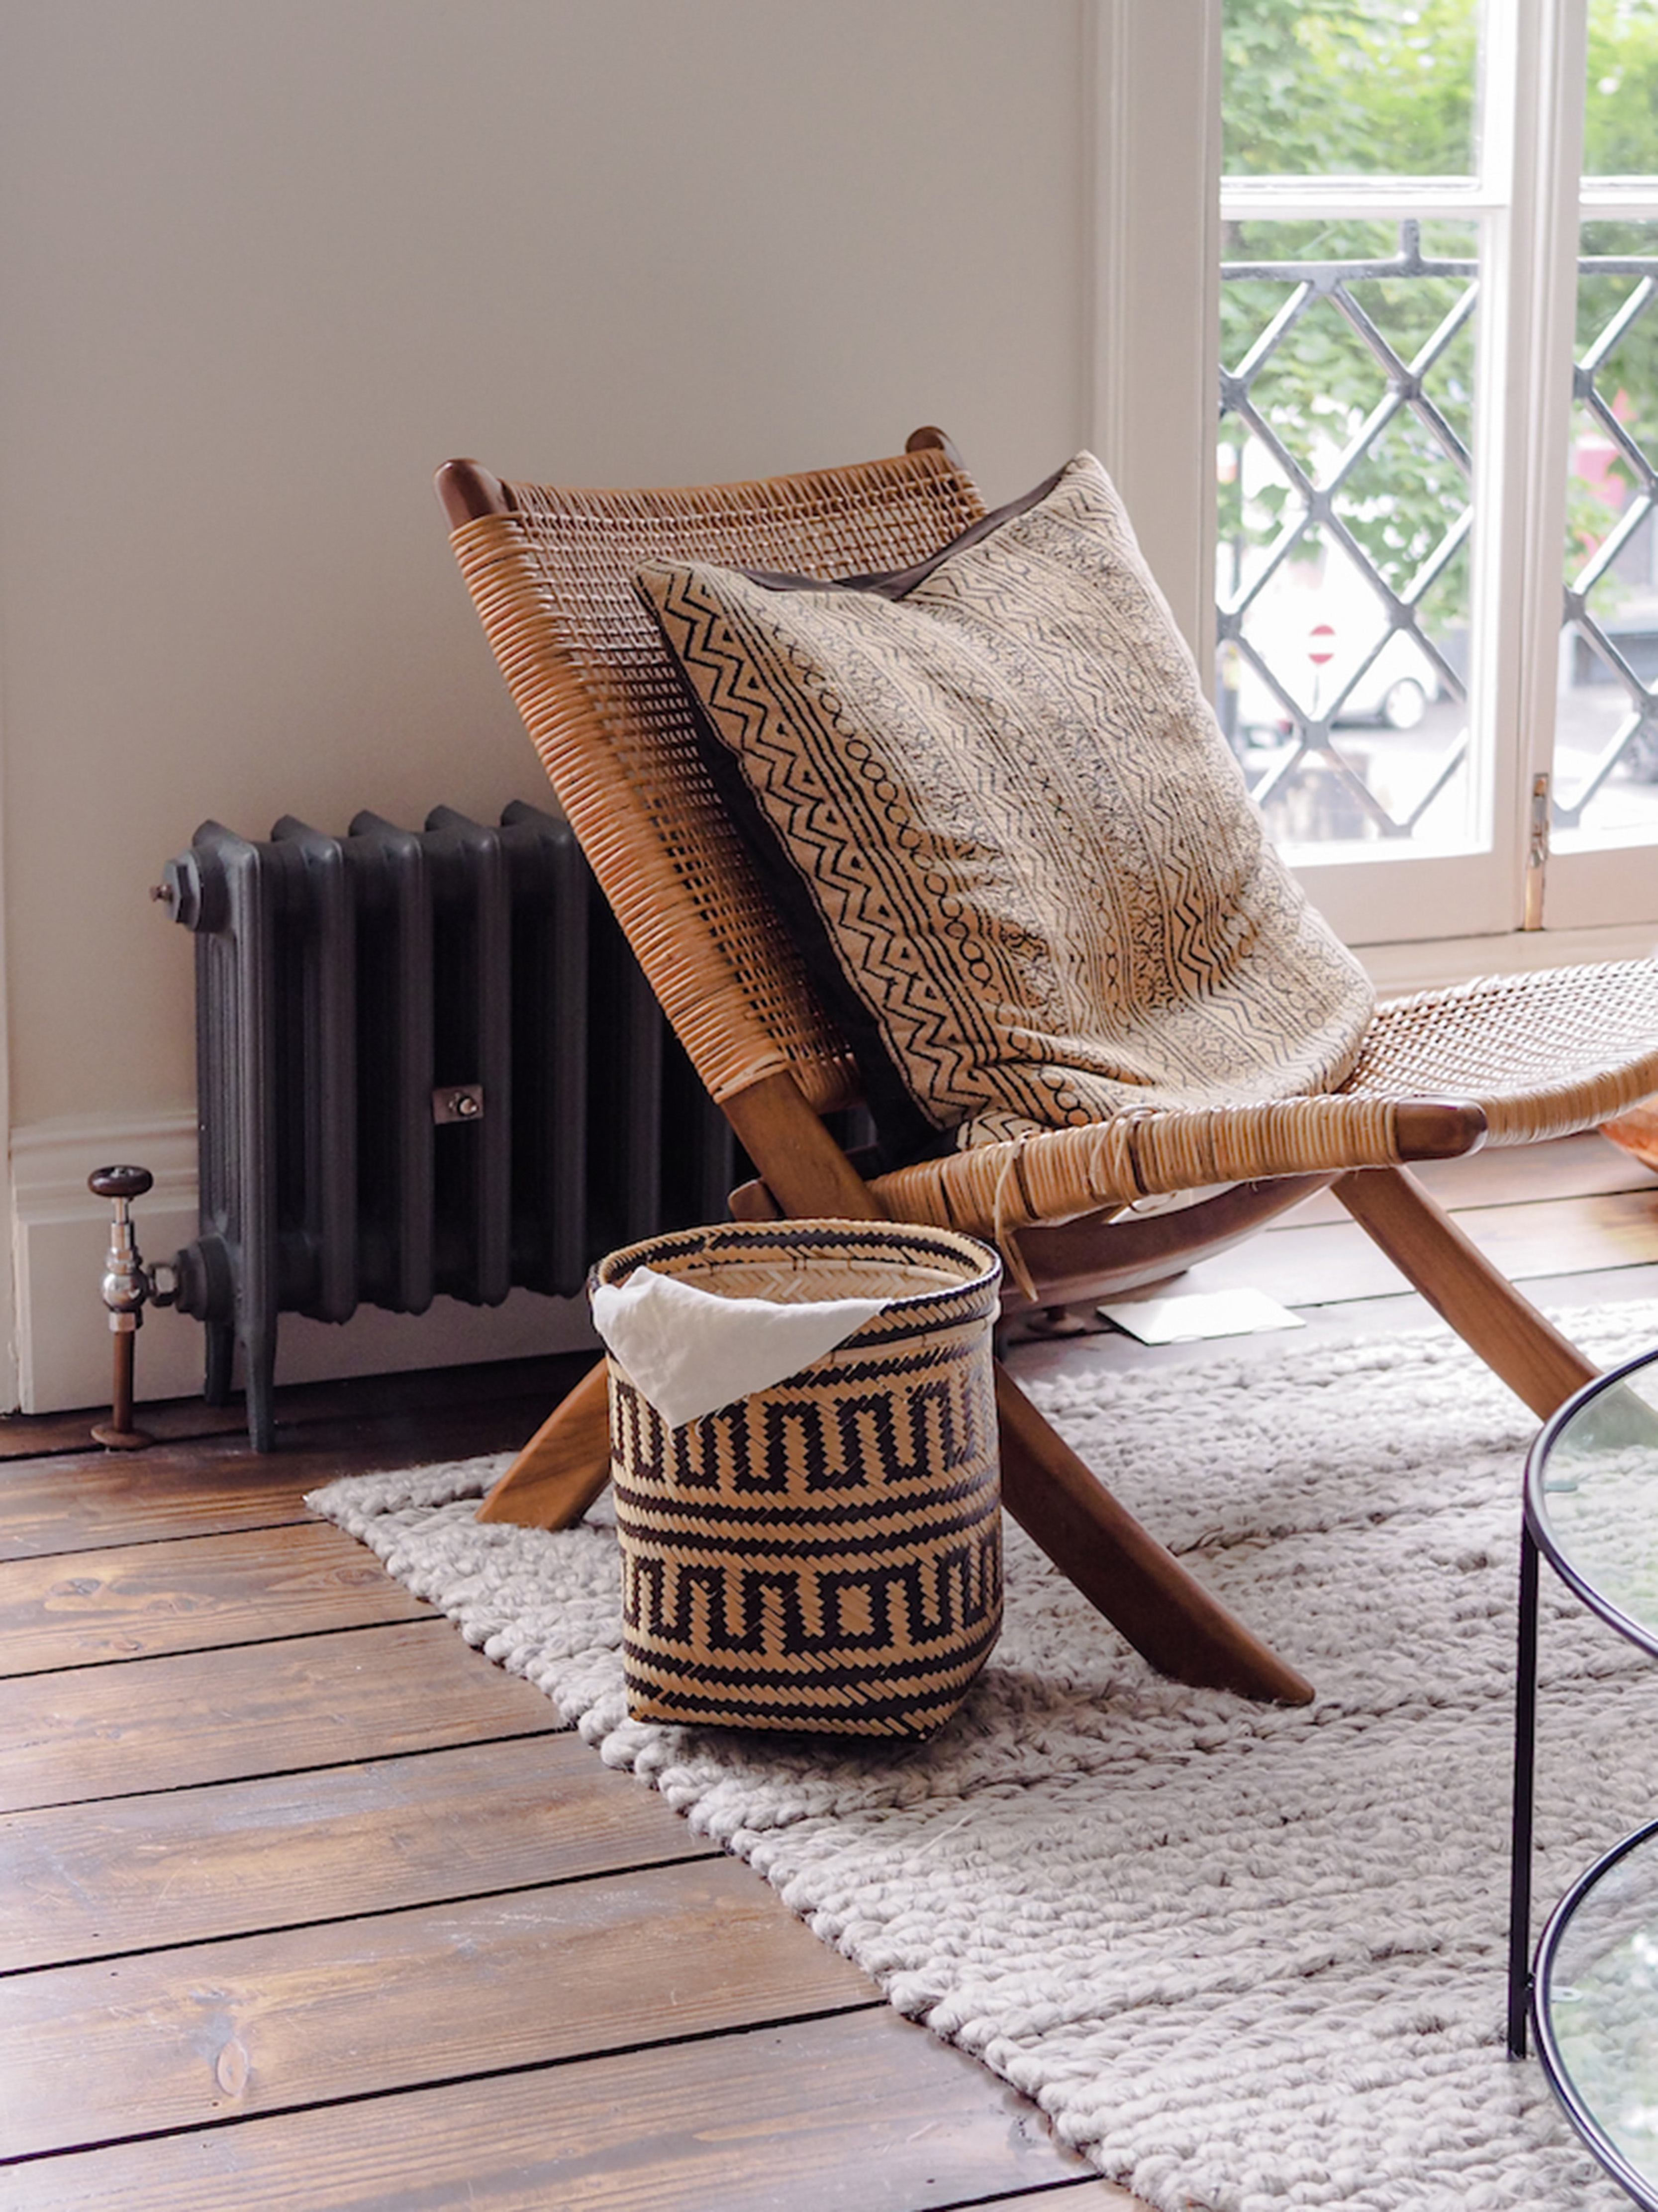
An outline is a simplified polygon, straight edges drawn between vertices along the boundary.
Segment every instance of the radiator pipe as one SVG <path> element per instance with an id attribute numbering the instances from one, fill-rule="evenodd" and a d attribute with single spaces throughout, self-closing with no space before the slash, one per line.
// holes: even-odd
<path id="1" fill-rule="evenodd" d="M 153 1176 L 143 1167 L 116 1165 L 96 1170 L 88 1178 L 89 1190 L 112 1202 L 113 1216 L 101 1291 L 112 1333 L 113 1370 L 111 1421 L 92 1428 L 93 1439 L 109 1449 L 127 1450 L 147 1447 L 155 1438 L 133 1425 L 136 1337 L 146 1301 L 167 1305 L 176 1297 L 176 1290 L 161 1291 L 152 1271 L 146 1270 L 137 1249 L 131 1203 L 153 1188 Z"/>

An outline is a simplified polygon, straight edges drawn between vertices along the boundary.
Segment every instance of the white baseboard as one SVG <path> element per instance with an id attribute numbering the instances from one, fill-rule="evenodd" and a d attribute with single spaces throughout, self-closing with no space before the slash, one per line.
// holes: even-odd
<path id="1" fill-rule="evenodd" d="M 140 1249 L 148 1265 L 167 1261 L 197 1233 L 194 1116 L 173 1113 L 144 1122 L 67 1120 L 18 1129 L 12 1139 L 20 1405 L 26 1413 L 106 1406 L 111 1388 L 110 1333 L 100 1293 L 111 1213 L 86 1188 L 89 1173 L 112 1163 L 143 1164 L 155 1176 L 155 1188 L 133 1208 Z M 423 1315 L 398 1315 L 367 1307 L 340 1326 L 284 1315 L 279 1328 L 277 1382 L 297 1382 L 529 1356 L 595 1346 L 584 1299 L 563 1300 L 517 1290 L 499 1308 L 477 1308 L 443 1297 Z M 137 1347 L 137 1395 L 143 1401 L 198 1395 L 203 1386 L 204 1332 L 201 1325 L 167 1309 L 147 1309 Z"/>

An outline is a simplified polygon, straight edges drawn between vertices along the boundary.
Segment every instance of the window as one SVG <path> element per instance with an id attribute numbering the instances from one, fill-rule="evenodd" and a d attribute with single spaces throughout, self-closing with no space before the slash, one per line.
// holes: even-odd
<path id="1" fill-rule="evenodd" d="M 1219 712 L 1276 836 L 1339 927 L 1369 942 L 1658 921 L 1658 0 L 1224 0 L 1218 556 Z"/>

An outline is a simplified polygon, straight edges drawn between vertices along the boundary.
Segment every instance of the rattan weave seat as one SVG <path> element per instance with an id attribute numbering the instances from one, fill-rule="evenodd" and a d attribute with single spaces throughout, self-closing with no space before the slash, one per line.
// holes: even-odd
<path id="1" fill-rule="evenodd" d="M 1127 1112 L 1096 1124 L 976 1146 L 868 1181 L 828 1135 L 820 1116 L 857 1099 L 855 1070 L 714 793 L 678 680 L 632 583 L 641 567 L 673 558 L 828 577 L 899 570 L 935 552 L 985 513 L 980 494 L 939 433 L 923 430 L 894 459 L 760 482 L 652 491 L 569 490 L 498 480 L 471 462 L 449 463 L 438 477 L 457 556 L 498 660 L 565 811 L 671 1022 L 761 1173 L 738 1206 L 747 1214 L 897 1218 L 969 1230 L 997 1240 L 1027 1298 L 1071 1301 L 1169 1273 L 1330 1182 L 1353 1215 L 1490 1364 L 1540 1413 L 1549 1413 L 1594 1370 L 1476 1251 L 1407 1173 L 1404 1163 L 1589 1128 L 1658 1087 L 1658 969 L 1646 963 L 1536 974 L 1405 999 L 1378 1010 L 1350 1079 L 1337 1094 Z M 1115 1503 L 999 1370 L 1004 1496 L 1009 1509 L 1146 1656 L 1177 1678 L 1291 1699 L 1311 1694 L 1299 1674 L 1266 1650 Z M 584 1512 L 609 1472 L 604 1384 L 596 1372 L 556 1411 L 483 1508 L 484 1516 L 560 1526 Z M 1141 1197 L 1220 1190 L 1172 1213 L 1126 1213 Z"/>

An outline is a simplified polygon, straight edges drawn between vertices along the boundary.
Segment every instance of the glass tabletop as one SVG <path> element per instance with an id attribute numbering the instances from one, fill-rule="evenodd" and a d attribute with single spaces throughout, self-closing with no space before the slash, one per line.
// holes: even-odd
<path id="1" fill-rule="evenodd" d="M 1658 1350 L 1613 1370 L 1592 1389 L 1579 1394 L 1546 1426 L 1532 1452 L 1527 1469 L 1526 1510 L 1533 1535 L 1558 1572 L 1589 1606 L 1633 1642 L 1658 1655 Z"/>
<path id="2" fill-rule="evenodd" d="M 1646 2212 L 1658 2212 L 1658 1823 L 1653 1823 L 1608 1854 L 1566 1898 L 1552 1918 L 1540 1949 L 1535 1996 L 1540 2054 L 1570 2117 L 1598 2156 Z"/>

